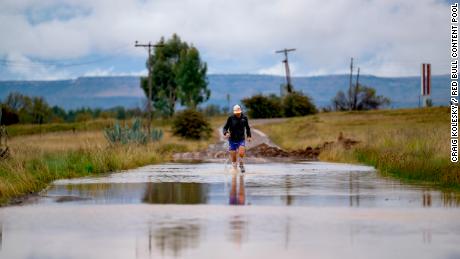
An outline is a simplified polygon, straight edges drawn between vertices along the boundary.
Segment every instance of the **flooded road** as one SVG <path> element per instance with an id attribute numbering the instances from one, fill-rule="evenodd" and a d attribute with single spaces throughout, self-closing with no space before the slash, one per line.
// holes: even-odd
<path id="1" fill-rule="evenodd" d="M 224 164 L 216 163 L 152 165 L 124 172 L 95 177 L 56 181 L 34 199 L 24 205 L 0 208 L 0 258 L 449 258 L 460 258 L 460 194 L 451 192 L 444 192 L 422 185 L 409 185 L 378 176 L 373 167 L 317 162 L 279 163 L 248 164 L 245 175 L 229 171 Z"/>

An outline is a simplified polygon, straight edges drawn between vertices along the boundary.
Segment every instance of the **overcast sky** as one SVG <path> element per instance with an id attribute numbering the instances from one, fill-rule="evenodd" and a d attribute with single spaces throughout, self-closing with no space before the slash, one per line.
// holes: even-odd
<path id="1" fill-rule="evenodd" d="M 169 37 L 176 32 L 184 40 L 193 44 L 200 50 L 203 60 L 208 63 L 208 73 L 242 73 L 283 74 L 282 56 L 273 52 L 282 48 L 298 48 L 290 55 L 292 75 L 305 76 L 348 73 L 350 57 L 354 57 L 363 74 L 371 74 L 379 76 L 418 76 L 421 62 L 431 62 L 434 74 L 449 74 L 450 8 L 448 2 L 436 0 L 233 0 L 96 0 L 0 0 L 0 80 L 73 78 L 86 75 L 137 75 L 145 73 L 146 50 L 134 47 L 135 39 L 141 42 L 158 41 L 161 36 Z"/>

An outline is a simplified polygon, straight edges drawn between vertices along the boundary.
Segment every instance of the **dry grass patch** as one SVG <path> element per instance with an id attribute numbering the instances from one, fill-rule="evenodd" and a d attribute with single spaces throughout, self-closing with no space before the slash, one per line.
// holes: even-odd
<path id="1" fill-rule="evenodd" d="M 362 162 L 376 166 L 384 174 L 388 174 L 405 179 L 431 182 L 445 186 L 460 186 L 460 165 L 456 163 L 450 163 L 449 108 L 445 107 L 435 107 L 437 108 L 413 109 L 385 110 L 362 112 L 339 112 L 323 113 L 312 116 L 294 118 L 284 122 L 257 126 L 263 131 L 270 136 L 275 143 L 286 149 L 296 149 L 320 145 L 327 141 L 335 141 L 341 131 L 348 138 L 360 141 L 358 145 L 350 150 L 346 150 L 339 146 L 327 149 L 320 154 L 320 159 L 326 161 L 355 162 Z"/>
<path id="2" fill-rule="evenodd" d="M 49 131 L 48 133 L 28 134 L 33 131 L 28 126 L 24 126 L 30 130 L 27 135 L 17 136 L 10 139 L 9 144 L 11 152 L 10 158 L 0 162 L 0 204 L 4 204 L 14 198 L 41 190 L 52 181 L 57 179 L 87 176 L 133 168 L 149 164 L 164 162 L 171 160 L 173 152 L 185 152 L 202 150 L 215 141 L 218 136 L 216 131 L 211 139 L 195 141 L 181 139 L 172 135 L 167 123 L 159 123 L 155 124 L 164 131 L 164 136 L 161 141 L 144 145 L 110 145 L 106 140 L 102 130 L 85 130 L 73 132 L 68 130 L 57 132 Z M 217 125 L 220 119 L 213 121 L 213 125 Z"/>

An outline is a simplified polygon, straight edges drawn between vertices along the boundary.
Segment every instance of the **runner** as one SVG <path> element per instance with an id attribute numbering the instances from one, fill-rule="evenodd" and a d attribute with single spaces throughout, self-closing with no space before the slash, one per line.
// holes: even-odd
<path id="1" fill-rule="evenodd" d="M 233 107 L 233 115 L 229 116 L 225 125 L 223 128 L 223 133 L 226 138 L 228 138 L 229 144 L 229 149 L 231 157 L 232 163 L 233 168 L 237 169 L 237 152 L 238 152 L 240 159 L 239 165 L 241 172 L 245 171 L 243 160 L 245 153 L 245 139 L 246 135 L 249 143 L 251 140 L 251 133 L 249 124 L 248 119 L 242 112 L 241 108 L 238 104 Z"/>

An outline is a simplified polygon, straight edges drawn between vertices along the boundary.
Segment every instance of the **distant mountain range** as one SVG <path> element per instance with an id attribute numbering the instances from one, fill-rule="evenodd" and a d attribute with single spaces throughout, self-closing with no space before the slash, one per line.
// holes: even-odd
<path id="1" fill-rule="evenodd" d="M 32 96 L 43 96 L 50 105 L 57 105 L 69 109 L 84 107 L 91 107 L 110 108 L 115 106 L 136 107 L 141 107 L 145 98 L 139 86 L 139 77 L 83 77 L 72 80 L 42 81 L 0 81 L 0 98 L 4 99 L 9 93 L 15 91 Z M 234 74 L 225 75 L 215 74 L 208 76 L 211 98 L 207 103 L 217 104 L 222 107 L 227 105 L 226 94 L 230 94 L 232 104 L 237 103 L 242 99 L 258 93 L 268 94 L 272 93 L 279 94 L 281 85 L 285 82 L 283 76 L 240 74 Z M 360 83 L 373 87 L 377 90 L 377 94 L 386 96 L 392 101 L 390 106 L 395 108 L 404 107 L 417 107 L 419 103 L 420 77 L 377 77 L 363 74 L 360 78 Z M 304 77 L 293 77 L 294 88 L 303 92 L 312 97 L 316 105 L 320 107 L 328 106 L 338 90 L 347 90 L 349 83 L 349 75 L 328 75 L 324 76 Z M 432 76 L 432 98 L 434 105 L 449 105 L 449 75 Z"/>

